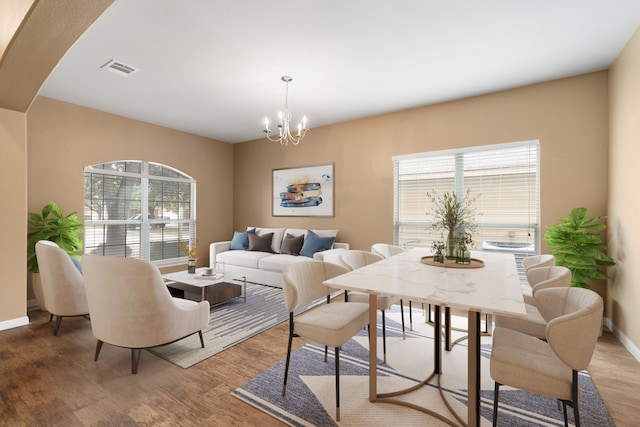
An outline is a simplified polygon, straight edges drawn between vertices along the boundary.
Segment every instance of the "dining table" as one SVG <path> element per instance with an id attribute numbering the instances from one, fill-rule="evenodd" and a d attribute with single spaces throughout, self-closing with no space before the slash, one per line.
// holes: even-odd
<path id="1" fill-rule="evenodd" d="M 375 333 L 369 334 L 369 401 L 374 402 L 384 402 L 400 404 L 428 413 L 452 425 L 480 426 L 480 410 L 480 340 L 481 314 L 523 317 L 526 311 L 515 258 L 512 253 L 481 251 L 471 251 L 471 264 L 457 264 L 453 260 L 442 264 L 433 262 L 431 250 L 427 248 L 413 248 L 401 253 L 327 280 L 322 283 L 333 288 L 369 293 L 370 307 L 370 326 L 377 323 L 377 296 L 391 296 L 400 299 L 429 304 L 434 307 L 435 313 L 434 365 L 432 373 L 422 382 L 407 389 L 386 393 L 377 393 L 377 337 Z M 466 422 L 447 405 L 454 418 L 445 417 L 425 406 L 408 403 L 395 397 L 429 384 L 434 379 L 442 375 L 441 357 L 442 341 L 441 313 L 443 308 L 455 309 L 466 313 L 468 318 L 468 352 L 467 359 L 468 409 Z"/>

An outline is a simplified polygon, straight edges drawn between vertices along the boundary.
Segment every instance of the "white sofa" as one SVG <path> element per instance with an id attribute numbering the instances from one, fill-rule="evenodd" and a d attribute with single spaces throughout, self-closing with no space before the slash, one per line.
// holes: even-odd
<path id="1" fill-rule="evenodd" d="M 303 235 L 306 244 L 309 234 L 307 229 L 268 228 L 248 227 L 247 231 L 255 229 L 255 233 L 259 236 L 263 236 L 269 233 L 273 233 L 271 244 L 271 252 L 242 249 L 231 250 L 231 241 L 214 242 L 210 244 L 210 267 L 215 268 L 215 263 L 224 263 L 225 274 L 229 273 L 234 278 L 246 277 L 247 281 L 282 288 L 282 273 L 290 264 L 310 259 L 323 260 L 325 256 L 338 251 L 349 249 L 349 243 L 333 242 L 330 249 L 313 253 L 313 258 L 308 256 L 284 254 L 280 253 L 283 240 L 287 235 L 295 237 Z M 321 238 L 337 237 L 337 230 L 310 230 Z M 304 252 L 309 253 L 309 249 Z"/>

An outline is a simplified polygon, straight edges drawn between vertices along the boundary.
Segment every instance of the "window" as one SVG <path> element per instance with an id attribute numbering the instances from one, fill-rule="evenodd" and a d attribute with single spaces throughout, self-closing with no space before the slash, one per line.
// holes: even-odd
<path id="1" fill-rule="evenodd" d="M 458 197 L 463 197 L 468 189 L 474 195 L 481 194 L 472 206 L 478 210 L 475 220 L 479 227 L 474 235 L 474 250 L 506 251 L 515 253 L 518 258 L 539 253 L 540 236 L 539 223 L 539 182 L 538 178 L 539 148 L 538 140 L 520 143 L 504 144 L 456 150 L 425 153 L 394 157 L 395 193 L 394 223 L 396 244 L 405 247 L 430 247 L 434 240 L 444 240 L 440 230 L 433 229 L 430 213 L 433 206 L 425 193 L 441 193 L 454 191 Z"/>
<path id="2" fill-rule="evenodd" d="M 195 239 L 195 190 L 196 182 L 189 176 L 173 168 L 160 164 L 144 161 L 116 161 L 85 167 L 84 183 L 85 253 L 107 256 L 130 257 L 152 261 L 157 265 L 169 265 L 184 262 L 186 256 L 179 248 L 179 242 L 187 243 Z"/>

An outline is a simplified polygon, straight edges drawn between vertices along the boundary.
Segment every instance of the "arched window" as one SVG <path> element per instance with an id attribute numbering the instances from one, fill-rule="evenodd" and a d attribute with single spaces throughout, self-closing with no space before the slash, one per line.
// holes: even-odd
<path id="1" fill-rule="evenodd" d="M 111 162 L 84 167 L 84 216 L 85 220 L 84 241 L 84 253 L 101 255 L 137 258 L 151 261 L 160 266 L 182 263 L 187 258 L 179 247 L 179 242 L 188 243 L 195 240 L 195 221 L 196 183 L 191 177 L 169 166 L 146 161 L 133 161 L 128 160 Z"/>

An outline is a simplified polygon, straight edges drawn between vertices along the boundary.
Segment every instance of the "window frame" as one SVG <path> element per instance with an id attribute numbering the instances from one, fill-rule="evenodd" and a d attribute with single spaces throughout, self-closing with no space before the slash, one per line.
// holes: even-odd
<path id="1" fill-rule="evenodd" d="M 150 262 L 159 267 L 173 266 L 183 264 L 187 261 L 188 257 L 181 251 L 181 256 L 155 260 L 151 260 L 151 230 L 154 224 L 174 224 L 179 227 L 182 223 L 188 225 L 188 237 L 182 238 L 178 237 L 176 242 L 183 242 L 187 243 L 196 241 L 196 201 L 196 180 L 189 175 L 173 167 L 160 163 L 144 160 L 114 160 L 84 167 L 83 179 L 86 187 L 87 174 L 98 175 L 104 175 L 129 178 L 140 179 L 140 220 L 124 219 L 110 220 L 85 218 L 85 229 L 94 226 L 123 225 L 127 227 L 140 225 L 139 256 L 133 256 L 132 258 L 142 259 Z M 189 218 L 171 218 L 151 219 L 146 215 L 141 212 L 149 212 L 149 180 L 173 182 L 190 185 Z M 97 167 L 116 163 L 140 163 L 140 172 L 121 171 Z M 150 164 L 159 167 L 163 170 L 171 171 L 177 175 L 176 177 L 154 175 L 150 173 Z M 87 233 L 84 232 L 84 242 L 85 254 L 88 248 L 96 248 L 93 241 L 91 245 L 87 245 Z M 87 199 L 85 194 L 84 205 L 87 210 Z M 172 241 L 162 238 L 162 242 Z"/>

